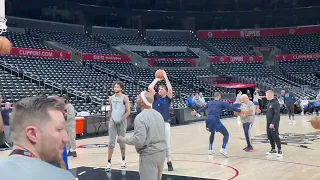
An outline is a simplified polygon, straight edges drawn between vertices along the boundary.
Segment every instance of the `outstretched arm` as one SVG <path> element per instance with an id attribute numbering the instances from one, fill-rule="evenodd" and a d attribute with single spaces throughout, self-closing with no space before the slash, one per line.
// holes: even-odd
<path id="1" fill-rule="evenodd" d="M 235 107 L 231 105 L 226 102 L 222 102 L 223 104 L 223 108 L 228 110 L 237 112 L 241 112 L 242 111 L 238 108 L 235 108 Z"/>
<path id="2" fill-rule="evenodd" d="M 167 73 L 164 71 L 163 75 L 166 83 L 166 85 L 168 89 L 168 95 L 167 93 L 168 98 L 172 99 L 173 97 L 173 91 L 172 86 L 167 76 Z"/>
<path id="3" fill-rule="evenodd" d="M 208 102 L 205 106 L 196 111 L 198 114 L 205 111 L 207 108 L 208 110 Z"/>
<path id="4" fill-rule="evenodd" d="M 148 86 L 148 90 L 149 92 L 150 93 L 154 96 L 156 92 L 155 92 L 154 88 L 158 81 L 160 81 L 160 79 L 156 78 L 155 78 L 152 83 Z"/>
<path id="5" fill-rule="evenodd" d="M 147 130 L 145 124 L 144 124 L 142 119 L 136 119 L 134 124 L 134 133 L 132 137 L 125 137 L 119 138 L 118 136 L 118 143 L 120 143 L 122 142 L 129 145 L 133 145 L 137 147 L 141 148 L 145 142 L 146 138 L 146 134 Z"/>

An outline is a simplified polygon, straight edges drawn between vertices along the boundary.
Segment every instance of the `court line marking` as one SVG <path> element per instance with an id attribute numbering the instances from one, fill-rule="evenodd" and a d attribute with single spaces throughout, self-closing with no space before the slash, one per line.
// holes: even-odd
<path id="1" fill-rule="evenodd" d="M 245 159 L 243 158 L 250 159 L 265 161 L 278 162 L 279 162 L 283 163 L 299 165 L 313 167 L 320 168 L 320 165 L 315 165 L 311 164 L 303 163 L 288 161 L 276 160 L 270 159 L 266 159 L 255 157 L 238 156 L 236 155 L 229 155 L 229 159 L 232 158 Z M 202 153 L 174 153 L 172 152 L 171 154 L 183 155 L 187 155 L 202 156 L 208 156 L 208 154 Z M 83 153 L 86 154 L 103 154 L 105 155 L 107 153 Z M 125 154 L 136 154 L 136 152 L 128 152 Z M 218 154 L 213 156 L 219 156 L 223 157 L 225 156 L 221 155 Z"/>
<path id="2" fill-rule="evenodd" d="M 77 175 L 80 176 L 85 173 L 86 173 L 86 171 L 83 171 Z"/>
<path id="3" fill-rule="evenodd" d="M 245 159 L 243 158 L 249 159 L 253 159 L 257 160 L 268 161 L 284 163 L 293 164 L 297 165 L 308 166 L 313 167 L 320 168 L 320 165 L 316 165 L 303 163 L 287 161 L 277 160 L 269 159 L 257 158 L 253 157 L 249 157 L 233 155 L 229 155 L 229 158 L 234 158 Z M 198 153 L 200 154 L 194 153 L 172 153 L 172 154 L 189 155 L 196 155 L 194 156 L 201 155 L 206 155 L 208 154 L 204 154 Z M 216 155 L 214 156 L 219 156 L 224 157 L 223 155 Z"/>
<path id="4" fill-rule="evenodd" d="M 231 180 L 232 180 L 236 178 L 240 174 L 238 169 L 234 167 L 227 165 L 219 163 L 204 161 L 198 161 L 186 160 L 178 159 L 176 160 L 171 160 L 174 162 L 182 162 L 197 163 L 214 164 L 214 165 L 223 166 L 230 169 L 234 171 L 235 174 L 231 177 L 226 179 Z M 215 177 L 207 178 L 199 176 L 193 176 L 181 174 L 169 173 L 171 174 L 163 173 L 161 174 L 170 175 L 181 176 L 197 178 L 209 179 L 213 178 L 217 179 Z M 134 170 L 123 169 L 117 168 L 112 168 L 112 170 L 131 171 L 138 172 L 140 171 Z M 78 167 L 92 167 L 94 169 L 99 169 L 97 168 L 104 169 L 105 169 L 105 167 L 87 166 L 83 165 Z M 126 162 L 128 163 L 133 164 L 139 163 L 139 161 L 134 161 L 130 162 Z M 122 163 L 116 163 L 112 165 L 119 165 Z M 89 172 L 91 171 L 93 170 L 89 170 Z M 76 168 L 78 168 L 77 166 Z M 84 172 L 86 172 L 85 170 Z M 78 175 L 80 175 L 79 173 Z M 112 174 L 112 171 L 111 172 Z"/>

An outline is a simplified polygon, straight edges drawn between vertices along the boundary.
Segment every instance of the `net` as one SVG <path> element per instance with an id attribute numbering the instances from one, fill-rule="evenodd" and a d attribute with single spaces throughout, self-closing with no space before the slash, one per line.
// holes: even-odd
<path id="1" fill-rule="evenodd" d="M 0 18 L 0 34 L 5 33 L 3 32 L 7 32 L 7 24 L 6 26 L 7 19 L 5 18 Z"/>

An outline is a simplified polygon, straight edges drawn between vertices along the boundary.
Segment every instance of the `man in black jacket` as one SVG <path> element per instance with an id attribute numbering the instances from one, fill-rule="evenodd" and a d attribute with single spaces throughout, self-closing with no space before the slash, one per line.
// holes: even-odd
<path id="1" fill-rule="evenodd" d="M 274 93 L 272 90 L 268 90 L 266 93 L 266 97 L 268 101 L 266 114 L 267 124 L 267 128 L 266 126 L 267 131 L 267 135 L 271 145 L 271 151 L 266 153 L 268 155 L 276 154 L 278 157 L 282 157 L 281 143 L 279 135 L 280 112 L 280 105 L 277 99 L 277 98 L 274 97 Z M 276 151 L 275 146 L 276 143 L 277 145 L 278 151 Z"/>

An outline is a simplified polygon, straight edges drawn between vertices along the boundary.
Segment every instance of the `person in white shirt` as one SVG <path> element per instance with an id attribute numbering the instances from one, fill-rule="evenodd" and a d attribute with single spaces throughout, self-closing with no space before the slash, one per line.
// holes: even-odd
<path id="1" fill-rule="evenodd" d="M 235 107 L 240 107 L 242 103 L 241 102 L 241 98 L 242 92 L 243 91 L 239 90 L 237 96 L 236 97 L 236 101 L 234 103 Z"/>
<path id="2" fill-rule="evenodd" d="M 300 102 L 300 106 L 302 111 L 301 114 L 303 115 L 305 111 L 309 110 L 308 109 L 309 100 L 308 102 L 307 97 L 303 97 L 305 98 Z"/>
<path id="3" fill-rule="evenodd" d="M 202 93 L 200 91 L 199 95 L 199 99 L 201 103 L 201 104 L 203 108 L 206 104 L 205 98 L 204 98 Z"/>

